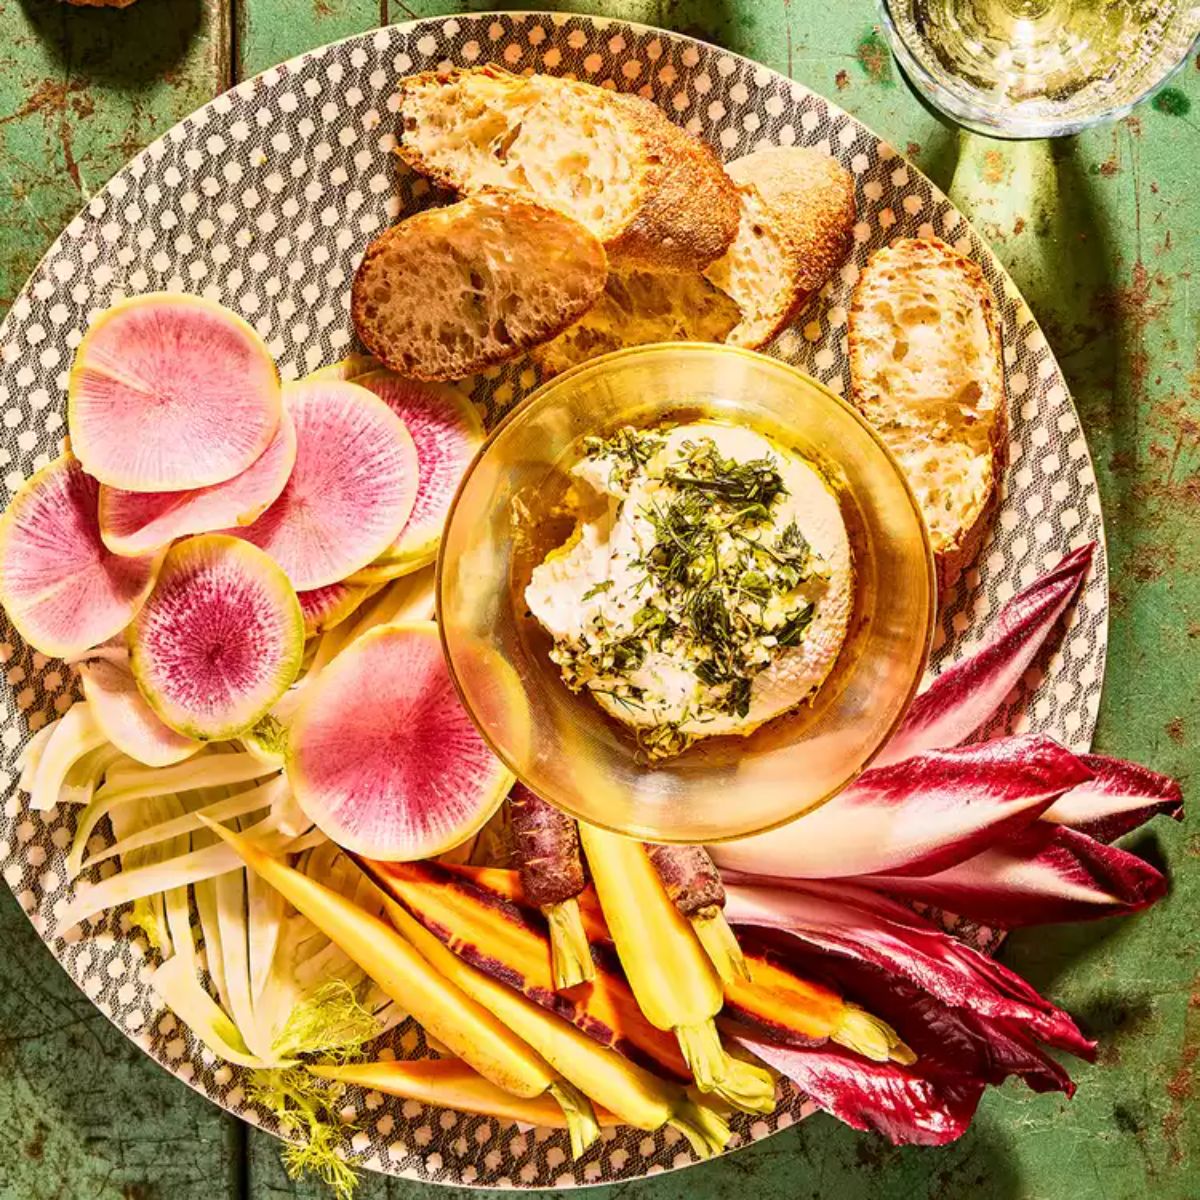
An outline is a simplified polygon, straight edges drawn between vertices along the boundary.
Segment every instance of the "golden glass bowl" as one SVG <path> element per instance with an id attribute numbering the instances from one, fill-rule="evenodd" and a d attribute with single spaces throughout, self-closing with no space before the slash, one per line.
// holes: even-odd
<path id="1" fill-rule="evenodd" d="M 788 821 L 838 792 L 870 762 L 905 713 L 926 666 L 935 610 L 933 558 L 922 519 L 900 469 L 876 435 L 853 409 L 812 378 L 773 358 L 727 346 L 671 343 L 623 350 L 591 361 L 552 379 L 512 412 L 490 436 L 461 483 L 443 535 L 438 572 L 439 623 L 448 663 L 464 704 L 496 754 L 535 792 L 576 817 L 638 838 L 666 842 L 714 842 L 759 832 Z M 762 726 L 751 735 L 701 739 L 675 759 L 647 764 L 630 731 L 604 713 L 587 694 L 572 694 L 548 656 L 552 640 L 526 610 L 523 594 L 533 568 L 569 535 L 575 522 L 564 505 L 569 468 L 579 459 L 584 436 L 608 437 L 624 425 L 647 426 L 704 417 L 748 425 L 795 450 L 821 468 L 837 492 L 850 536 L 856 569 L 855 608 L 839 661 L 813 701 Z"/>

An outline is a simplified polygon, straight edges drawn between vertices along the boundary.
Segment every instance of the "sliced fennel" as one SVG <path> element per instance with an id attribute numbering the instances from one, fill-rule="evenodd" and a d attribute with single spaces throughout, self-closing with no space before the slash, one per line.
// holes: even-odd
<path id="1" fill-rule="evenodd" d="M 210 747 L 187 760 L 170 766 L 156 768 L 134 763 L 111 770 L 104 785 L 97 794 L 97 799 L 105 798 L 112 803 L 129 801 L 167 793 L 178 793 L 204 788 L 248 783 L 275 773 L 249 752 L 226 753 L 215 747 Z"/>
<path id="2" fill-rule="evenodd" d="M 164 895 L 160 891 L 135 898 L 130 922 L 143 930 L 152 946 L 167 958 L 172 952 L 172 939 L 167 921 Z M 181 806 L 174 796 L 153 797 L 140 806 L 128 806 L 113 813 L 114 832 L 118 837 L 129 836 L 143 828 L 169 819 L 180 811 Z M 131 873 L 139 869 L 150 868 L 171 858 L 177 849 L 173 840 L 130 851 L 123 860 L 124 873 Z"/>
<path id="3" fill-rule="evenodd" d="M 67 772 L 59 792 L 58 803 L 85 806 L 90 803 L 100 782 L 112 768 L 127 761 L 122 752 L 110 744 L 106 744 L 79 758 Z"/>
<path id="4" fill-rule="evenodd" d="M 225 873 L 214 880 L 217 905 L 217 914 L 227 990 L 225 995 L 229 1013 L 252 1051 L 262 1057 L 262 1047 L 256 1044 L 252 1004 L 250 994 L 246 908 L 246 872 L 242 870 Z M 233 824 L 241 830 L 243 823 L 238 821 Z"/>
<path id="5" fill-rule="evenodd" d="M 27 794 L 32 791 L 33 782 L 45 747 L 58 725 L 57 719 L 35 732 L 19 753 L 15 761 L 15 769 L 19 772 L 18 787 L 20 791 Z"/>
<path id="6" fill-rule="evenodd" d="M 55 724 L 53 731 L 42 747 L 30 789 L 30 806 L 34 811 L 43 812 L 50 811 L 58 802 L 60 791 L 71 767 L 82 757 L 106 744 L 106 738 L 95 721 L 90 709 L 86 703 L 78 701 Z"/>
<path id="7" fill-rule="evenodd" d="M 159 824 L 147 826 L 136 833 L 120 839 L 89 857 L 83 865 L 89 867 L 147 845 L 181 835 L 187 835 L 203 828 L 202 816 L 215 821 L 224 821 L 245 816 L 264 808 L 273 808 L 287 788 L 287 782 L 281 775 L 265 783 L 198 808 L 193 808 Z"/>
<path id="8" fill-rule="evenodd" d="M 82 867 L 87 843 L 98 824 L 107 814 L 112 820 L 119 809 L 166 794 L 247 782 L 246 774 L 252 763 L 256 773 L 249 776 L 251 780 L 269 772 L 248 754 L 219 754 L 207 751 L 183 763 L 163 768 L 146 768 L 139 766 L 118 773 L 114 768 L 78 818 L 71 848 L 68 854 L 68 868 L 76 875 Z M 283 800 L 282 793 L 276 799 Z"/>
<path id="9" fill-rule="evenodd" d="M 231 1062 L 253 1068 L 261 1068 L 266 1064 L 249 1050 L 236 1025 L 214 1000 L 199 985 L 193 964 L 177 953 L 151 972 L 150 983 L 163 1001 L 213 1053 Z"/>
<path id="10" fill-rule="evenodd" d="M 266 883 L 254 872 L 246 872 L 248 967 L 251 1002 L 256 1011 L 267 983 L 280 940 L 287 907 L 283 897 Z"/>
<path id="11" fill-rule="evenodd" d="M 225 977 L 223 948 L 221 944 L 220 927 L 217 912 L 216 881 L 211 878 L 194 883 L 192 887 L 204 946 L 204 959 L 220 1002 L 229 1009 L 228 984 Z M 217 845 L 217 839 L 208 829 L 202 829 L 192 835 L 192 848 L 198 850 Z"/>
<path id="12" fill-rule="evenodd" d="M 174 887 L 192 884 L 240 869 L 241 862 L 236 853 L 223 844 L 214 844 L 176 856 L 162 862 L 115 874 L 106 879 L 79 889 L 62 916 L 59 927 L 66 928 L 95 913 Z M 276 854 L 306 845 L 306 837 L 296 838 L 281 832 L 269 815 L 248 831 L 269 853 Z"/>

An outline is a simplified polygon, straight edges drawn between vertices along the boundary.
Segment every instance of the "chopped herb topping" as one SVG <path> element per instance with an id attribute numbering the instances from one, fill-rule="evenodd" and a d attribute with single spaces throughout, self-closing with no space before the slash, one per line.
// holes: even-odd
<path id="1" fill-rule="evenodd" d="M 606 440 L 589 439 L 585 456 L 611 466 L 610 482 L 618 493 L 628 493 L 637 480 L 636 496 L 618 500 L 618 514 L 626 503 L 636 506 L 639 552 L 628 579 L 597 582 L 582 595 L 585 601 L 604 596 L 580 639 L 557 645 L 552 652 L 570 686 L 591 690 L 641 714 L 638 735 L 642 749 L 651 759 L 677 753 L 693 739 L 681 726 L 725 714 L 745 718 L 751 709 L 753 678 L 775 660 L 780 649 L 800 645 L 815 615 L 814 602 L 799 589 L 826 572 L 794 519 L 779 528 L 778 507 L 788 494 L 778 462 L 770 454 L 746 461 L 723 456 L 712 437 L 684 441 L 668 455 L 663 435 L 626 428 Z M 679 718 L 679 696 L 670 708 L 660 686 L 637 674 L 672 669 L 684 671 L 686 717 Z M 645 712 L 663 711 L 663 721 L 646 725 Z"/>
<path id="2" fill-rule="evenodd" d="M 614 585 L 612 579 L 599 582 L 585 592 L 582 598 L 585 601 L 592 599 L 596 596 L 609 591 Z"/>
<path id="3" fill-rule="evenodd" d="M 630 481 L 664 446 L 666 440 L 662 434 L 625 426 L 609 439 L 590 437 L 584 440 L 585 457 L 609 460 L 612 464 L 611 482 L 618 487 L 627 487 Z"/>

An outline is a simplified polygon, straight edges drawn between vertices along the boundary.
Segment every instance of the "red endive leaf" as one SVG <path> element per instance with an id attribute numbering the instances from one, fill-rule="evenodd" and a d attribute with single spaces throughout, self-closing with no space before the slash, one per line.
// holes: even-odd
<path id="1" fill-rule="evenodd" d="M 1065 792 L 1091 778 L 1080 759 L 1042 735 L 1025 735 L 944 751 L 928 751 L 891 767 L 871 769 L 828 803 L 778 830 L 712 847 L 713 859 L 721 866 L 765 875 L 798 878 L 831 878 L 883 874 L 928 875 L 964 861 L 1036 819 Z"/>
<path id="2" fill-rule="evenodd" d="M 1066 556 L 1058 565 L 1008 602 L 1001 610 L 982 648 L 946 670 L 915 700 L 902 725 L 875 761 L 877 766 L 891 765 L 928 749 L 942 749 L 961 744 L 992 715 L 1019 680 L 1082 585 L 1090 566 L 1096 543 L 1089 543 Z"/>
<path id="3" fill-rule="evenodd" d="M 1096 755 L 1085 755 L 1081 758 L 1092 773 L 1092 778 L 1065 793 L 1043 815 L 1045 820 L 1068 826 L 1103 842 L 1112 842 L 1161 812 L 1179 821 L 1184 815 L 1182 789 L 1176 780 L 1135 763 Z"/>
<path id="4" fill-rule="evenodd" d="M 774 931 L 753 930 L 741 925 L 738 933 L 744 947 L 767 947 L 803 976 L 832 984 L 838 992 L 889 1023 L 917 1057 L 916 1072 L 925 1078 L 950 1077 L 999 1084 L 1012 1075 L 1022 1079 L 1034 1092 L 1057 1091 L 1072 1095 L 1075 1087 L 1065 1069 L 1039 1046 L 1018 1021 L 979 1014 L 971 1006 L 949 1005 L 927 990 L 891 971 L 846 952 L 814 949 L 799 938 Z M 769 1031 L 740 1030 L 748 1035 L 774 1040 Z"/>
<path id="5" fill-rule="evenodd" d="M 933 904 L 1001 929 L 1112 916 L 1143 909 L 1167 894 L 1167 880 L 1158 870 L 1135 855 L 1095 840 L 1076 830 L 1039 821 L 974 858 L 942 872 L 921 878 L 880 876 L 857 881 L 893 894 Z"/>
<path id="6" fill-rule="evenodd" d="M 1083 1036 L 1068 1014 L 1049 1003 L 1018 975 L 941 930 L 899 902 L 863 887 L 816 881 L 782 881 L 778 886 L 753 886 L 727 875 L 726 915 L 730 922 L 780 930 L 791 934 L 815 948 L 852 958 L 905 980 L 949 1007 L 968 1009 L 977 1019 L 1014 1023 L 1045 1043 L 1090 1059 L 1095 1045 Z"/>
<path id="7" fill-rule="evenodd" d="M 922 1077 L 919 1063 L 913 1067 L 867 1061 L 831 1043 L 816 1049 L 784 1047 L 739 1036 L 732 1039 L 795 1083 L 816 1105 L 858 1131 L 877 1131 L 896 1145 L 940 1146 L 958 1139 L 969 1125 L 985 1086 L 982 1081 L 967 1078 L 933 1079 Z"/>

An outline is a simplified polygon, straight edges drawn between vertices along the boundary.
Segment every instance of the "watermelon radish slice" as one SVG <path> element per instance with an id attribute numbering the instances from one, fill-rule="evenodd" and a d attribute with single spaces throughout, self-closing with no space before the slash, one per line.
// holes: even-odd
<path id="1" fill-rule="evenodd" d="M 373 394 L 352 382 L 309 380 L 287 386 L 284 401 L 296 428 L 297 452 L 292 474 L 279 498 L 251 525 L 226 531 L 254 543 L 277 560 L 298 592 L 336 585 L 378 556 L 391 544 L 410 516 L 417 493 L 417 452 L 404 422 Z"/>
<path id="2" fill-rule="evenodd" d="M 105 736 L 118 750 L 146 766 L 155 767 L 172 765 L 190 757 L 202 749 L 202 743 L 182 735 L 167 727 L 154 713 L 140 693 L 129 668 L 103 659 L 81 666 L 79 672 L 85 698 L 95 721 Z"/>
<path id="3" fill-rule="evenodd" d="M 277 368 L 261 339 L 243 319 L 214 303 L 194 296 L 154 293 L 119 302 L 94 321 L 78 348 L 68 382 L 68 423 L 72 449 L 90 475 L 113 487 L 144 492 L 180 491 L 218 484 L 248 469 L 268 447 L 281 417 L 281 390 Z"/>
<path id="4" fill-rule="evenodd" d="M 304 812 L 330 839 L 347 849 L 385 861 L 410 861 L 442 853 L 471 836 L 492 816 L 511 786 L 514 777 L 491 752 L 461 704 L 446 665 L 436 627 L 431 621 L 380 626 L 354 642 L 326 667 L 305 691 L 288 738 L 287 771 L 294 795 Z"/>
<path id="5" fill-rule="evenodd" d="M 355 352 L 338 361 L 324 366 L 306 376 L 306 380 L 334 380 L 355 381 L 362 375 L 382 369 L 382 363 L 372 355 Z"/>
<path id="6" fill-rule="evenodd" d="M 296 438 L 293 420 L 284 411 L 269 446 L 249 468 L 223 483 L 188 491 L 155 493 L 133 492 L 101 485 L 99 500 L 99 519 L 102 538 L 109 549 L 121 555 L 137 555 L 157 552 L 181 537 L 254 522 L 278 497 L 289 479 L 296 457 Z"/>
<path id="7" fill-rule="evenodd" d="M 386 369 L 359 376 L 355 383 L 376 393 L 404 422 L 414 440 L 419 467 L 419 486 L 413 511 L 399 537 L 373 563 L 357 574 L 353 582 L 383 582 L 433 561 L 451 503 L 463 474 L 485 438 L 482 422 L 472 402 L 453 386 L 412 381 Z"/>
<path id="8" fill-rule="evenodd" d="M 24 482 L 0 519 L 0 602 L 18 631 L 32 647 L 48 655 L 63 657 L 81 654 L 121 632 L 149 596 L 163 556 L 125 558 L 115 555 L 102 544 L 97 516 L 98 486 L 72 455 L 66 453 Z"/>
<path id="9" fill-rule="evenodd" d="M 298 593 L 298 597 L 304 619 L 305 633 L 306 638 L 334 628 L 354 613 L 378 589 L 371 585 L 353 585 L 337 583 L 325 587 Z"/>
<path id="10" fill-rule="evenodd" d="M 143 696 L 163 723 L 180 734 L 201 740 L 231 738 L 255 723 L 293 682 L 300 669 L 304 640 L 301 607 L 285 574 L 268 555 L 249 543 L 219 533 L 186 539 L 168 550 L 156 587 L 128 631 L 131 669 Z"/>

